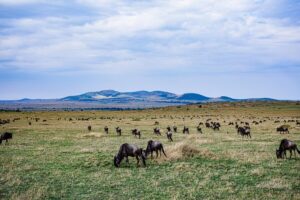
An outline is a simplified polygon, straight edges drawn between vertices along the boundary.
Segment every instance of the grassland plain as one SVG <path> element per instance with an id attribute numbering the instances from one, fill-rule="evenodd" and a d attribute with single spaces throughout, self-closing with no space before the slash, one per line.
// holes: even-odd
<path id="1" fill-rule="evenodd" d="M 165 108 L 127 111 L 76 111 L 22 112 L 0 112 L 0 119 L 11 119 L 11 123 L 0 126 L 1 131 L 10 131 L 14 132 L 14 138 L 6 145 L 0 145 L 0 199 L 300 199 L 300 154 L 297 159 L 277 160 L 275 154 L 275 150 L 278 146 L 281 139 L 286 138 L 295 141 L 300 147 L 300 126 L 296 125 L 295 121 L 300 119 L 300 104 L 295 102 L 258 102 L 256 103 L 213 103 L 205 104 L 201 107 L 197 105 L 170 107 Z M 122 143 L 133 143 L 145 148 L 149 139 L 159 140 L 164 144 L 168 158 L 160 157 L 156 159 L 147 159 L 147 167 L 136 167 L 136 162 L 134 158 L 129 158 L 129 165 L 122 163 L 120 168 L 114 168 L 112 160 Z M 227 124 L 231 122 L 242 121 L 249 122 L 251 127 L 252 139 L 243 138 L 237 134 L 234 127 Z M 158 136 L 153 134 L 155 120 L 159 122 L 158 126 L 165 131 L 165 127 L 176 125 L 179 129 L 178 133 L 173 134 L 174 143 L 168 142 L 165 134 Z M 202 126 L 203 134 L 197 133 L 196 128 L 199 122 L 204 122 L 208 119 L 221 122 L 221 131 L 213 131 Z M 276 127 L 284 124 L 290 125 L 290 134 L 281 135 L 275 131 Z M 129 131 L 134 128 L 139 128 L 143 134 L 141 139 L 135 138 Z M 190 135 L 184 135 L 181 131 L 184 125 L 190 127 Z M 121 126 L 123 132 L 122 136 L 117 136 L 114 127 Z M 104 134 L 103 128 L 106 124 L 109 128 L 109 135 Z M 86 129 L 89 124 L 93 127 L 91 133 Z M 252 121 L 262 121 L 258 125 L 254 125 Z M 37 123 L 33 118 L 41 118 Z M 91 118 L 88 120 L 77 120 L 83 118 Z M 15 117 L 20 119 L 12 122 Z M 274 123 L 277 119 L 281 123 Z"/>

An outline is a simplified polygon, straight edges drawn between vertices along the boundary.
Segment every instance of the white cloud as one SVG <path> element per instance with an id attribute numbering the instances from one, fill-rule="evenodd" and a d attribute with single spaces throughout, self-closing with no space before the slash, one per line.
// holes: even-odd
<path id="1" fill-rule="evenodd" d="M 264 17 L 264 7 L 271 4 L 277 5 L 274 0 L 263 1 L 259 0 L 215 0 L 201 1 L 191 0 L 183 1 L 179 0 L 161 1 L 134 1 L 78 0 L 75 2 L 81 6 L 86 6 L 97 15 L 86 21 L 88 12 L 81 15 L 86 19 L 81 20 L 79 12 L 77 18 L 68 17 L 55 12 L 50 16 L 40 18 L 36 16 L 12 19 L 5 23 L 5 28 L 0 33 L 0 55 L 4 60 L 10 60 L 2 66 L 24 70 L 60 70 L 64 69 L 68 70 L 97 71 L 101 73 L 117 73 L 138 70 L 179 70 L 184 67 L 193 71 L 248 71 L 275 66 L 285 63 L 293 63 L 300 64 L 300 58 L 298 54 L 300 50 L 300 28 L 298 24 L 290 23 L 289 18 L 282 19 L 275 17 Z M 19 2 L 34 2 L 24 0 Z M 281 9 L 275 6 L 274 10 Z"/>

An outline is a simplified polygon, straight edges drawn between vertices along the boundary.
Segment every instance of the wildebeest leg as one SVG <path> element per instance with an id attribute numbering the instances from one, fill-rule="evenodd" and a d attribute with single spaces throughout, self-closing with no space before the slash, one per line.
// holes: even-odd
<path id="1" fill-rule="evenodd" d="M 127 166 L 129 164 L 129 160 L 127 155 L 126 160 Z"/>
<path id="2" fill-rule="evenodd" d="M 139 165 L 139 157 L 140 156 L 136 155 L 137 163 L 137 168 Z"/>
<path id="3" fill-rule="evenodd" d="M 161 158 L 161 149 L 159 149 L 160 156 Z"/>
<path id="4" fill-rule="evenodd" d="M 290 160 L 292 156 L 292 149 L 290 149 Z"/>
<path id="5" fill-rule="evenodd" d="M 151 159 L 153 159 L 153 151 L 151 151 Z"/>
<path id="6" fill-rule="evenodd" d="M 155 152 L 156 150 L 156 159 L 158 156 L 158 150 L 156 148 Z"/>
<path id="7" fill-rule="evenodd" d="M 284 150 L 284 154 L 285 158 L 287 158 L 286 154 L 286 150 Z"/>

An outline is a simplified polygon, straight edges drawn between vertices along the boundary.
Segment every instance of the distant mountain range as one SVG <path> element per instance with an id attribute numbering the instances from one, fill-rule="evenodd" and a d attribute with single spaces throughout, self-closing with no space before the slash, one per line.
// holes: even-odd
<path id="1" fill-rule="evenodd" d="M 29 99 L 27 98 L 19 100 L 6 100 L 0 101 L 0 109 L 70 109 L 99 109 L 138 108 L 161 107 L 175 105 L 184 105 L 194 103 L 217 102 L 225 102 L 248 101 L 276 101 L 275 99 L 267 98 L 234 99 L 226 96 L 215 97 L 209 97 L 205 96 L 195 93 L 185 93 L 180 95 L 168 92 L 162 91 L 143 91 L 125 92 L 121 92 L 113 90 L 103 90 L 96 92 L 90 92 L 78 95 L 73 96 L 69 96 L 59 99 Z"/>

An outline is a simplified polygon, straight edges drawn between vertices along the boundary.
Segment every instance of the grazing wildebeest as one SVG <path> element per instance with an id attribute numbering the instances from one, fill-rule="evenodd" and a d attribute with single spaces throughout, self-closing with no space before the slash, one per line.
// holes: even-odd
<path id="1" fill-rule="evenodd" d="M 229 125 L 234 125 L 234 123 L 233 122 L 229 122 L 228 126 Z"/>
<path id="2" fill-rule="evenodd" d="M 237 133 L 244 137 L 245 136 L 250 137 L 251 139 L 250 127 L 244 126 L 246 127 L 240 127 L 237 129 Z"/>
<path id="3" fill-rule="evenodd" d="M 183 130 L 183 134 L 187 133 L 188 135 L 189 133 L 189 128 L 185 126 L 184 126 Z"/>
<path id="4" fill-rule="evenodd" d="M 141 136 L 141 132 L 137 129 L 132 129 L 134 130 L 131 130 L 133 135 L 136 137 L 137 136 L 139 136 L 139 140 Z"/>
<path id="5" fill-rule="evenodd" d="M 198 125 L 197 130 L 200 134 L 201 132 L 202 134 L 202 130 L 200 126 L 199 127 Z"/>
<path id="6" fill-rule="evenodd" d="M 161 157 L 161 153 L 162 151 L 165 156 L 166 157 L 167 157 L 164 150 L 162 143 L 158 141 L 149 140 L 148 143 L 146 150 L 146 158 L 149 154 L 149 153 L 151 154 L 151 158 L 153 158 L 153 151 L 157 152 L 156 153 L 156 158 L 158 157 L 158 153 L 159 151 Z"/>
<path id="7" fill-rule="evenodd" d="M 122 132 L 122 131 L 120 127 L 116 127 L 116 132 L 120 137 Z"/>
<path id="8" fill-rule="evenodd" d="M 177 132 L 177 127 L 175 126 L 173 126 L 173 130 L 176 134 Z"/>
<path id="9" fill-rule="evenodd" d="M 146 157 L 142 148 L 139 148 L 137 145 L 125 143 L 121 145 L 118 153 L 114 158 L 114 163 L 115 167 L 119 167 L 121 162 L 125 157 L 126 159 L 126 163 L 129 163 L 128 157 L 136 157 L 137 163 L 137 167 L 139 166 L 139 162 L 141 158 L 142 159 L 143 165 L 146 166 L 146 161 L 145 163 Z"/>
<path id="10" fill-rule="evenodd" d="M 279 132 L 281 133 L 279 134 L 289 133 L 288 127 L 281 126 L 277 128 L 276 131 Z"/>
<path id="11" fill-rule="evenodd" d="M 2 144 L 2 141 L 5 140 L 6 140 L 6 144 L 7 144 L 9 139 L 12 139 L 12 133 L 8 132 L 5 132 L 1 134 L 0 137 L 0 144 Z"/>
<path id="12" fill-rule="evenodd" d="M 109 131 L 109 130 L 107 126 L 104 127 L 104 131 L 107 135 Z"/>
<path id="13" fill-rule="evenodd" d="M 286 150 L 289 150 L 290 152 L 290 159 L 292 156 L 292 152 L 293 150 L 296 158 L 296 149 L 299 154 L 300 154 L 300 150 L 298 149 L 296 144 L 295 143 L 291 141 L 286 139 L 282 139 L 280 143 L 279 149 L 276 149 L 276 154 L 277 158 L 284 158 L 284 155 L 286 158 Z"/>
<path id="14" fill-rule="evenodd" d="M 172 136 L 172 132 L 168 131 L 166 134 L 169 141 L 173 142 Z"/>
<path id="15" fill-rule="evenodd" d="M 88 131 L 91 131 L 92 129 L 91 125 L 88 126 Z"/>
<path id="16" fill-rule="evenodd" d="M 161 135 L 160 129 L 156 127 L 156 128 L 153 129 L 154 134 L 159 135 Z"/>

